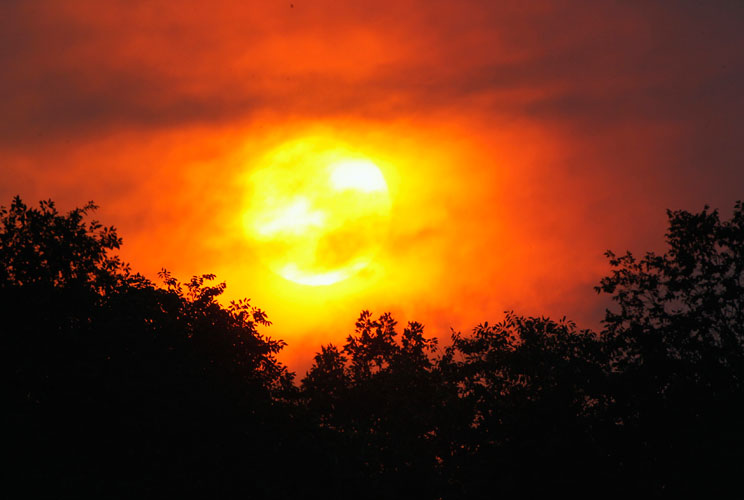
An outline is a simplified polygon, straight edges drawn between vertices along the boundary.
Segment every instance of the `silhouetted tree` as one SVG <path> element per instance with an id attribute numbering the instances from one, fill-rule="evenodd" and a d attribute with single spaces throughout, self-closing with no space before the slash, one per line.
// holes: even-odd
<path id="1" fill-rule="evenodd" d="M 374 319 L 369 311 L 363 311 L 356 323 L 355 334 L 349 336 L 341 352 L 333 345 L 325 346 L 315 357 L 315 362 L 302 383 L 303 395 L 320 426 L 341 434 L 340 449 L 351 458 L 356 473 L 352 476 L 357 485 L 354 495 L 370 498 L 382 496 L 394 498 L 428 497 L 437 495 L 441 488 L 436 438 L 436 424 L 443 386 L 431 355 L 436 347 L 436 340 L 424 337 L 422 324 L 410 322 L 400 335 L 396 330 L 396 322 L 388 312 Z"/>
<path id="2" fill-rule="evenodd" d="M 414 321 L 400 331 L 393 315 L 362 312 L 344 346 L 323 345 L 299 387 L 276 356 L 284 344 L 258 332 L 270 324 L 265 313 L 244 299 L 223 307 L 218 300 L 225 287 L 206 274 L 182 283 L 163 270 L 161 287 L 134 273 L 112 253 L 122 244 L 114 228 L 87 221 L 94 204 L 60 215 L 50 200 L 30 209 L 17 197 L 8 208 L 0 208 L 0 354 L 4 371 L 6 452 L 13 463 L 6 492 L 28 496 L 158 496 L 180 494 L 261 498 L 490 498 L 501 495 L 738 493 L 738 478 L 744 465 L 744 208 L 738 203 L 730 220 L 721 220 L 716 211 L 669 212 L 668 252 L 642 256 L 608 254 L 612 271 L 596 289 L 612 296 L 618 306 L 606 314 L 601 331 L 579 330 L 572 321 L 507 314 L 502 322 L 480 324 L 467 335 L 455 333 L 443 349 Z"/>
<path id="3" fill-rule="evenodd" d="M 0 207 L 0 285 L 4 287 L 15 287 L 52 286 L 60 288 L 77 286 L 104 293 L 131 276 L 128 267 L 121 262 L 117 256 L 111 256 L 109 252 L 119 248 L 122 242 L 113 227 L 105 227 L 96 221 L 86 222 L 84 218 L 98 207 L 91 202 L 64 215 L 59 214 L 52 200 L 41 202 L 39 209 L 29 208 L 16 196 L 9 207 Z"/>
<path id="4" fill-rule="evenodd" d="M 447 355 L 442 358 L 443 368 L 458 386 L 461 406 L 465 411 L 458 439 L 453 442 L 451 476 L 456 477 L 465 497 L 488 497 L 497 492 L 512 494 L 555 493 L 559 490 L 576 492 L 595 485 L 601 477 L 603 455 L 593 430 L 606 404 L 604 393 L 606 382 L 600 342 L 593 332 L 577 330 L 574 323 L 564 320 L 557 322 L 544 318 L 520 317 L 508 312 L 503 321 L 493 325 L 485 323 L 476 327 L 470 336 L 455 334 Z"/>
<path id="5" fill-rule="evenodd" d="M 91 205 L 60 215 L 52 202 L 42 202 L 38 208 L 29 208 L 17 197 L 8 209 L 0 209 L 0 305 L 2 354 L 7 386 L 6 426 L 16 485 L 29 497 L 46 494 L 57 496 L 138 496 L 181 491 L 215 494 L 240 491 L 258 497 L 291 495 L 293 485 L 279 481 L 287 453 L 293 446 L 282 403 L 283 391 L 291 388 L 292 375 L 274 357 L 284 344 L 262 336 L 255 327 L 269 324 L 264 312 L 241 300 L 224 309 L 216 300 L 225 285 L 208 286 L 211 275 L 196 277 L 184 285 L 163 272 L 166 288 L 157 288 L 109 253 L 122 243 L 115 230 L 84 219 L 95 206 Z"/>
<path id="6" fill-rule="evenodd" d="M 422 498 L 489 498 L 497 493 L 526 495 L 610 491 L 616 494 L 735 491 L 737 473 L 744 469 L 742 420 L 744 397 L 742 392 L 744 251 L 744 215 L 739 202 L 730 221 L 721 221 L 716 212 L 670 212 L 669 251 L 662 255 L 648 254 L 642 259 L 608 253 L 614 272 L 602 281 L 597 290 L 613 295 L 620 310 L 607 312 L 602 331 L 578 330 L 573 322 L 517 316 L 509 312 L 501 323 L 478 325 L 470 335 L 454 334 L 451 343 L 437 356 L 418 323 L 412 323 L 398 342 L 394 319 L 387 313 L 374 320 L 364 311 L 344 348 L 323 347 L 303 383 L 303 396 L 319 425 L 337 438 L 336 452 L 362 460 L 353 466 L 363 492 L 393 496 L 413 493 L 392 487 L 400 481 L 399 470 L 434 488 L 415 491 Z M 404 348 L 406 336 L 416 339 L 413 348 Z M 415 474 L 403 464 L 421 464 Z"/>
<path id="7" fill-rule="evenodd" d="M 613 418 L 622 430 L 615 447 L 621 458 L 626 477 L 650 490 L 688 492 L 694 489 L 705 493 L 732 488 L 744 468 L 744 371 L 744 210 L 740 201 L 735 207 L 731 220 L 721 221 L 718 212 L 706 208 L 700 213 L 669 211 L 668 251 L 660 255 L 649 253 L 639 259 L 628 253 L 619 257 L 608 251 L 613 271 L 596 290 L 612 295 L 619 309 L 607 312 L 602 335 L 606 343 L 613 372 Z"/>

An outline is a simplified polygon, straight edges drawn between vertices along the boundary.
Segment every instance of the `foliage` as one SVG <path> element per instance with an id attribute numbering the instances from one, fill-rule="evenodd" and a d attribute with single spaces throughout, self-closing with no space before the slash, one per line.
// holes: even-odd
<path id="1" fill-rule="evenodd" d="M 182 284 L 163 271 L 164 289 L 131 272 L 112 252 L 122 243 L 115 230 L 84 219 L 95 206 L 91 205 L 60 215 L 52 202 L 42 202 L 39 209 L 29 208 L 17 197 L 9 209 L 0 209 L 0 313 L 3 320 L 1 340 L 7 395 L 6 428 L 13 430 L 8 440 L 21 481 L 25 479 L 28 496 L 50 494 L 57 496 L 151 494 L 159 489 L 199 491 L 206 480 L 212 488 L 224 480 L 231 490 L 252 489 L 249 478 L 240 479 L 241 469 L 252 467 L 266 479 L 277 476 L 279 456 L 271 450 L 258 457 L 245 451 L 256 446 L 268 449 L 287 439 L 275 430 L 286 414 L 280 409 L 285 389 L 291 386 L 292 376 L 275 358 L 284 343 L 261 336 L 256 327 L 270 325 L 265 313 L 242 300 L 224 308 L 217 301 L 225 285 L 209 286 L 214 276 L 206 275 Z"/>
<path id="2" fill-rule="evenodd" d="M 577 331 L 575 324 L 564 319 L 558 322 L 545 318 L 520 317 L 508 312 L 504 320 L 494 325 L 486 323 L 477 326 L 470 337 L 454 334 L 449 356 L 442 361 L 448 364 L 453 383 L 458 384 L 460 401 L 466 409 L 467 420 L 463 421 L 461 435 L 453 448 L 453 459 L 465 473 L 461 483 L 466 492 L 493 491 L 515 494 L 529 490 L 535 493 L 548 493 L 560 484 L 570 484 L 573 491 L 589 488 L 600 477 L 595 469 L 602 457 L 594 427 L 607 403 L 605 394 L 606 380 L 600 343 L 596 335 L 588 331 Z M 577 481 L 576 470 L 593 471 L 593 476 Z M 499 472 L 489 474 L 487 470 L 497 464 Z"/>
<path id="3" fill-rule="evenodd" d="M 98 207 L 91 202 L 64 215 L 59 214 L 52 200 L 40 202 L 38 209 L 28 207 L 16 196 L 8 209 L 0 206 L 0 263 L 0 284 L 5 286 L 14 285 L 30 286 L 41 284 L 63 287 L 75 284 L 88 286 L 98 291 L 102 291 L 128 276 L 128 267 L 121 263 L 117 256 L 110 256 L 108 252 L 119 248 L 122 241 L 117 235 L 114 227 L 104 227 L 98 221 L 85 222 L 84 218 Z"/>
<path id="4" fill-rule="evenodd" d="M 737 203 L 732 220 L 721 222 L 717 212 L 706 209 L 697 215 L 682 211 L 669 212 L 670 227 L 666 237 L 670 250 L 661 256 L 650 252 L 639 260 L 629 253 L 617 258 L 611 251 L 607 253 L 613 268 L 612 274 L 602 280 L 597 290 L 611 295 L 620 307 L 618 312 L 607 311 L 605 334 L 619 354 L 614 360 L 618 369 L 625 370 L 640 366 L 647 362 L 671 363 L 682 370 L 704 363 L 709 369 L 726 371 L 731 383 L 741 386 L 744 366 L 744 309 L 741 302 L 744 289 L 744 210 L 741 203 Z"/>
<path id="5" fill-rule="evenodd" d="M 422 324 L 410 322 L 400 335 L 396 330 L 397 323 L 388 312 L 374 319 L 369 311 L 363 311 L 356 323 L 355 334 L 349 335 L 342 351 L 332 345 L 322 347 L 302 384 L 302 393 L 310 411 L 321 427 L 341 434 L 340 447 L 353 456 L 355 466 L 377 485 L 376 490 L 365 492 L 371 496 L 409 497 L 427 491 L 434 491 L 438 483 L 431 480 L 431 472 L 437 468 L 434 437 L 435 433 L 437 408 L 441 401 L 440 390 L 436 383 L 435 362 L 428 356 L 436 349 L 436 340 L 424 337 Z"/>
<path id="6" fill-rule="evenodd" d="M 30 209 L 18 198 L 0 212 L 0 351 L 5 376 L 7 447 L 14 464 L 10 472 L 24 496 L 160 496 L 165 493 L 266 498 L 491 498 L 497 495 L 728 493 L 735 490 L 744 461 L 744 275 L 744 207 L 738 202 L 730 220 L 721 220 L 717 211 L 669 212 L 668 251 L 639 257 L 607 253 L 612 271 L 596 288 L 616 301 L 598 331 L 582 330 L 570 321 L 506 314 L 501 322 L 480 324 L 469 334 L 453 333 L 446 346 L 425 335 L 423 324 L 411 321 L 401 330 L 392 315 L 362 312 L 343 346 L 322 345 L 301 384 L 276 358 L 284 344 L 259 332 L 271 324 L 265 313 L 245 299 L 224 306 L 218 301 L 226 286 L 207 273 L 182 283 L 163 269 L 161 287 L 134 273 L 114 253 L 122 243 L 114 228 L 86 221 L 94 205 L 60 215 L 50 200 Z"/>
<path id="7" fill-rule="evenodd" d="M 700 214 L 683 211 L 668 212 L 670 223 L 666 238 L 670 250 L 661 255 L 650 253 L 639 259 L 628 253 L 619 257 L 608 251 L 612 273 L 601 281 L 598 291 L 610 294 L 618 305 L 617 311 L 607 311 L 602 333 L 614 373 L 614 419 L 624 427 L 622 446 L 616 446 L 624 455 L 623 462 L 636 464 L 628 473 L 659 491 L 728 488 L 741 465 L 744 434 L 739 424 L 744 416 L 744 209 L 740 201 L 735 207 L 731 220 L 721 221 L 718 212 L 705 208 Z M 707 484 L 700 483 L 701 473 Z"/>

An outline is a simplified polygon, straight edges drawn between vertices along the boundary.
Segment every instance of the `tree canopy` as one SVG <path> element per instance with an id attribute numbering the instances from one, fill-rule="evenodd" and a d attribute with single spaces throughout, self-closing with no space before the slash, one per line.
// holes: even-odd
<path id="1" fill-rule="evenodd" d="M 744 206 L 737 202 L 731 218 L 723 221 L 716 210 L 668 212 L 667 251 L 642 255 L 607 253 L 611 271 L 595 288 L 615 301 L 597 330 L 580 329 L 571 321 L 506 313 L 500 321 L 482 323 L 468 333 L 455 332 L 443 341 L 426 335 L 424 325 L 413 321 L 401 328 L 391 314 L 362 311 L 344 345 L 320 345 L 311 368 L 300 381 L 276 358 L 285 343 L 261 333 L 271 324 L 265 312 L 244 299 L 224 305 L 219 299 L 226 286 L 207 273 L 181 283 L 164 269 L 158 285 L 131 270 L 115 253 L 123 242 L 115 230 L 90 219 L 93 203 L 61 215 L 51 200 L 30 208 L 17 197 L 0 210 L 0 335 L 7 407 L 4 411 L 7 449 L 13 465 L 8 489 L 26 496 L 159 496 L 173 493 L 260 498 L 492 498 L 496 495 L 725 493 L 735 491 L 744 460 Z"/>

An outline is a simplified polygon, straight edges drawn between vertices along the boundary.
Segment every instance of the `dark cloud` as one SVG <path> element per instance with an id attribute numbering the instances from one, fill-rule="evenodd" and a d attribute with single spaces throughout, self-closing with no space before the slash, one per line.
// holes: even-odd
<path id="1" fill-rule="evenodd" d="M 626 120 L 701 120 L 719 113 L 738 114 L 744 101 L 739 90 L 743 81 L 741 8 L 738 4 L 672 4 L 575 2 L 560 7 L 536 4 L 521 9 L 480 1 L 455 6 L 447 2 L 394 2 L 388 10 L 377 2 L 339 8 L 332 3 L 314 3 L 290 13 L 256 4 L 226 3 L 215 10 L 194 4 L 179 10 L 169 3 L 133 8 L 126 3 L 67 2 L 63 3 L 5 3 L 0 60 L 5 76 L 0 82 L 1 142 L 18 144 L 38 138 L 95 133 L 125 127 L 169 127 L 191 123 L 231 122 L 266 110 L 314 117 L 355 113 L 378 118 L 467 107 L 474 113 L 485 104 L 488 112 L 572 121 L 594 127 Z"/>

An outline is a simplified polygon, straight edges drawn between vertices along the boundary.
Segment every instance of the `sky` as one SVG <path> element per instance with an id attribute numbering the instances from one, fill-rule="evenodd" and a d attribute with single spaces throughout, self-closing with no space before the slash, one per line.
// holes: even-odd
<path id="1" fill-rule="evenodd" d="M 526 315 L 568 316 L 582 327 L 597 328 L 608 302 L 592 289 L 609 270 L 604 251 L 663 251 L 667 209 L 701 210 L 706 203 L 726 215 L 744 194 L 744 2 L 641 1 L 502 2 L 480 1 L 219 1 L 213 2 L 7 1 L 0 3 L 0 204 L 7 205 L 17 193 L 28 203 L 51 198 L 65 211 L 93 200 L 101 207 L 95 217 L 116 228 L 124 239 L 121 256 L 153 281 L 163 267 L 182 279 L 209 272 L 227 283 L 225 301 L 244 297 L 267 312 L 274 324 L 264 333 L 288 342 L 281 359 L 302 375 L 322 343 L 342 344 L 361 310 L 392 311 L 401 324 L 417 319 L 444 342 L 452 329 L 465 332 L 484 321 L 497 321 L 507 309 Z M 375 235 L 378 251 L 369 267 L 334 286 L 310 286 L 289 282 L 272 271 L 256 241 L 245 230 L 244 215 L 251 198 L 250 175 L 268 165 L 278 150 L 316 137 L 375 162 L 387 179 L 392 206 L 384 235 Z"/>

